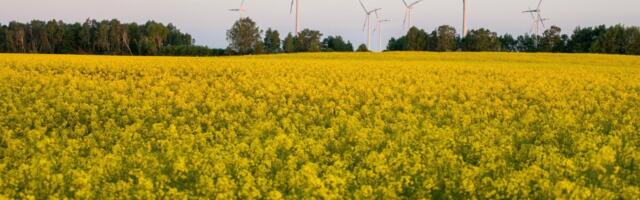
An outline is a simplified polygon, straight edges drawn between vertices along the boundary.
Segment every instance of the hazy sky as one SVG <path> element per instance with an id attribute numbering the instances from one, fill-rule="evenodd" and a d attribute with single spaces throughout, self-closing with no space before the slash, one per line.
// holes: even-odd
<path id="1" fill-rule="evenodd" d="M 194 35 L 197 44 L 219 47 L 226 47 L 225 32 L 240 15 L 227 9 L 239 7 L 240 0 L 0 0 L 0 23 L 6 24 L 10 21 L 21 21 L 57 19 L 67 22 L 81 22 L 87 18 L 104 19 L 116 18 L 124 22 L 144 22 L 150 19 L 165 23 L 173 23 L 183 31 Z M 544 17 L 551 18 L 549 24 L 559 25 L 566 32 L 573 30 L 577 26 L 588 26 L 600 24 L 613 24 L 640 25 L 640 0 L 546 0 L 542 8 Z M 341 35 L 357 45 L 365 42 L 367 34 L 362 31 L 364 15 L 357 0 L 301 0 L 301 27 L 319 30 L 326 35 Z M 469 0 L 470 18 L 470 28 L 485 27 L 497 32 L 520 34 L 529 31 L 531 23 L 530 16 L 519 12 L 537 4 L 537 0 Z M 413 12 L 413 24 L 430 31 L 439 25 L 446 24 L 452 25 L 460 31 L 462 0 L 426 0 L 416 6 Z M 246 7 L 249 17 L 254 18 L 262 29 L 271 27 L 283 32 L 291 32 L 294 28 L 294 18 L 289 12 L 290 0 L 247 0 Z M 404 7 L 400 0 L 363 0 L 370 7 L 381 7 L 383 16 L 394 21 L 383 25 L 383 41 L 403 33 L 402 23 L 404 14 Z"/>

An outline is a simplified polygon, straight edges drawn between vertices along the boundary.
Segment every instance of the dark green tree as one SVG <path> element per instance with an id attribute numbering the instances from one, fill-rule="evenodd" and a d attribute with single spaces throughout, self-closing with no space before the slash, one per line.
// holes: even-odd
<path id="1" fill-rule="evenodd" d="M 580 53 L 584 53 L 591 52 L 592 48 L 591 48 L 595 42 L 601 35 L 605 33 L 607 29 L 605 25 L 601 25 L 596 27 L 589 27 L 585 28 L 577 27 L 574 31 L 568 44 L 568 48 L 571 52 Z"/>
<path id="2" fill-rule="evenodd" d="M 98 53 L 99 54 L 107 54 L 112 51 L 111 50 L 110 45 L 112 41 L 109 40 L 109 36 L 110 26 L 108 22 L 107 21 L 103 21 L 99 23 L 97 23 L 97 32 L 96 30 L 93 46 L 94 52 Z"/>
<path id="3" fill-rule="evenodd" d="M 501 51 L 513 52 L 518 51 L 519 51 L 518 46 L 518 42 L 513 36 L 509 34 L 506 34 L 499 37 L 499 40 L 501 44 Z"/>
<path id="4" fill-rule="evenodd" d="M 463 46 L 464 51 L 496 51 L 500 50 L 501 45 L 498 39 L 497 33 L 491 31 L 487 29 L 481 28 L 482 29 L 473 30 L 469 31 L 467 36 L 462 40 Z"/>
<path id="5" fill-rule="evenodd" d="M 195 41 L 190 34 L 187 34 L 183 33 L 176 27 L 172 24 L 168 24 L 167 27 L 168 31 L 169 31 L 166 42 L 172 46 L 188 46 L 192 45 L 196 42 Z M 202 49 L 202 47 L 198 47 L 195 49 Z"/>
<path id="6" fill-rule="evenodd" d="M 23 24 L 16 22 L 10 22 L 6 32 L 5 34 L 7 39 L 6 43 L 8 51 L 10 52 L 19 53 L 25 53 L 27 49 L 26 38 L 26 26 Z"/>
<path id="7" fill-rule="evenodd" d="M 300 32 L 296 38 L 297 39 L 295 43 L 296 48 L 295 48 L 297 52 L 319 52 L 321 49 L 321 44 L 320 40 L 322 36 L 322 35 L 319 31 L 307 29 L 304 29 L 304 30 Z"/>
<path id="8" fill-rule="evenodd" d="M 249 18 L 242 18 L 237 21 L 234 24 L 227 32 L 227 40 L 229 43 L 229 47 L 234 51 L 242 55 L 255 53 L 255 49 L 256 45 L 260 42 L 261 38 L 261 32 L 259 28 L 254 21 Z"/>
<path id="9" fill-rule="evenodd" d="M 289 33 L 285 39 L 283 41 L 283 47 L 282 47 L 284 52 L 288 53 L 292 53 L 296 51 L 296 44 L 295 44 L 297 39 L 290 33 Z"/>
<path id="10" fill-rule="evenodd" d="M 537 52 L 541 51 L 539 43 L 541 36 L 533 34 L 532 35 L 528 34 L 518 36 L 517 41 L 517 47 L 518 51 L 525 52 Z"/>
<path id="11" fill-rule="evenodd" d="M 282 51 L 281 46 L 281 41 L 279 32 L 277 30 L 273 30 L 270 28 L 265 32 L 264 43 L 263 41 L 265 52 L 268 53 L 278 53 Z"/>
<path id="12" fill-rule="evenodd" d="M 6 35 L 7 27 L 3 25 L 0 22 L 0 52 L 7 52 L 6 43 Z"/>
<path id="13" fill-rule="evenodd" d="M 406 39 L 406 50 L 413 51 L 422 51 L 427 50 L 427 45 L 429 37 L 427 33 L 423 30 L 419 29 L 415 27 L 413 27 L 407 32 Z"/>
<path id="14" fill-rule="evenodd" d="M 635 55 L 640 55 L 640 27 L 628 27 L 625 32 L 626 39 L 625 53 Z"/>
<path id="15" fill-rule="evenodd" d="M 46 27 L 46 31 L 47 39 L 51 46 L 51 50 L 47 53 L 57 53 L 62 51 L 63 47 L 66 30 L 65 24 L 61 21 L 59 22 L 55 20 L 51 20 L 47 22 Z"/>
<path id="16" fill-rule="evenodd" d="M 262 54 L 266 53 L 265 46 L 263 42 L 261 41 L 260 41 L 255 44 L 253 55 L 254 54 Z"/>
<path id="17" fill-rule="evenodd" d="M 591 47 L 591 52 L 621 54 L 625 54 L 625 47 L 627 46 L 627 42 L 625 34 L 625 27 L 621 25 L 617 25 L 610 27 L 602 34 L 595 40 Z"/>
<path id="18" fill-rule="evenodd" d="M 56 53 L 107 54 L 156 55 L 163 49 L 178 45 L 192 46 L 193 41 L 190 35 L 182 33 L 171 24 L 167 26 L 151 21 L 142 26 L 135 24 L 123 24 L 116 20 L 107 20 L 99 21 L 87 19 L 84 23 L 65 24 L 61 21 L 51 20 L 46 22 L 35 20 L 25 24 L 17 22 L 11 22 L 9 26 L 3 25 L 0 29 L 1 33 L 0 40 L 0 51 L 4 52 L 27 53 Z M 166 52 L 176 52 L 174 51 L 162 51 Z M 181 50 L 190 48 L 180 48 Z"/>
<path id="19" fill-rule="evenodd" d="M 452 27 L 447 25 L 443 25 L 439 27 L 438 27 L 435 33 L 436 33 L 434 37 L 436 42 L 435 49 L 437 51 L 452 51 L 456 49 L 456 32 L 455 28 Z"/>
<path id="20" fill-rule="evenodd" d="M 565 45 L 562 38 L 561 32 L 561 28 L 560 28 L 556 26 L 552 26 L 547 30 L 545 30 L 541 39 L 540 48 L 545 52 L 557 52 L 561 51 L 564 47 Z"/>
<path id="21" fill-rule="evenodd" d="M 387 46 L 387 50 L 390 51 L 404 51 L 408 49 L 407 47 L 407 43 L 406 36 L 403 36 L 397 39 L 393 38 L 392 37 L 389 41 Z"/>
<path id="22" fill-rule="evenodd" d="M 87 19 L 82 25 L 82 27 L 79 33 L 79 38 L 80 48 L 79 53 L 86 53 L 90 54 L 93 53 L 93 41 L 92 36 L 94 24 L 95 21 Z"/>
<path id="23" fill-rule="evenodd" d="M 51 42 L 49 39 L 49 35 L 47 32 L 47 27 L 45 21 L 33 20 L 30 24 L 30 39 L 29 43 L 31 43 L 29 52 L 36 53 L 53 53 L 53 48 Z"/>
<path id="24" fill-rule="evenodd" d="M 356 51 L 359 52 L 369 52 L 368 48 L 365 44 L 361 44 L 357 49 Z"/>
<path id="25" fill-rule="evenodd" d="M 322 43 L 322 50 L 325 51 L 347 52 L 353 52 L 354 49 L 352 44 L 350 43 L 352 42 L 345 42 L 345 40 L 340 36 L 330 36 L 326 38 L 325 38 Z"/>
<path id="26" fill-rule="evenodd" d="M 156 55 L 165 45 L 165 41 L 169 33 L 168 29 L 163 25 L 159 23 L 152 21 L 148 21 L 144 26 L 144 31 L 146 35 L 145 44 L 147 55 Z"/>

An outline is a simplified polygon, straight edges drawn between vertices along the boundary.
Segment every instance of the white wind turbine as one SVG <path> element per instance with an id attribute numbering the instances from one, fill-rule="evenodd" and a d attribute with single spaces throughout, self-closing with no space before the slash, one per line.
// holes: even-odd
<path id="1" fill-rule="evenodd" d="M 291 2 L 290 13 L 293 13 L 293 8 L 295 3 L 295 10 L 296 8 L 295 15 L 295 35 L 298 35 L 299 31 L 300 33 L 300 28 L 299 15 L 300 7 L 299 0 L 292 0 Z"/>
<path id="2" fill-rule="evenodd" d="M 382 43 L 382 23 L 388 22 L 392 21 L 388 19 L 380 19 L 378 12 L 376 10 L 375 15 L 376 13 L 377 24 L 376 28 L 374 30 L 374 35 L 377 30 L 378 36 L 378 43 L 379 51 L 381 51 L 383 50 Z"/>
<path id="3" fill-rule="evenodd" d="M 363 0 L 359 0 L 360 4 L 362 7 L 366 15 L 365 20 L 363 27 L 363 29 L 364 31 L 366 27 L 367 35 L 367 48 L 371 48 L 371 33 L 370 20 L 371 14 L 379 10 L 381 10 L 381 8 L 377 8 L 372 10 L 367 10 L 367 9 L 362 1 Z M 376 20 L 378 20 L 377 18 Z"/>
<path id="4" fill-rule="evenodd" d="M 541 12 L 541 5 L 543 0 L 540 0 L 536 9 L 531 9 L 521 12 L 524 13 L 530 13 L 531 17 L 532 17 L 533 23 L 531 28 L 530 31 L 532 34 L 539 35 L 541 30 L 540 28 L 542 25 L 542 29 L 546 29 L 546 27 L 544 21 L 550 20 L 547 18 L 543 18 Z"/>
<path id="5" fill-rule="evenodd" d="M 404 21 L 403 22 L 403 26 L 407 29 L 411 28 L 412 24 L 411 25 L 412 20 L 411 15 L 412 17 L 412 11 L 415 5 L 423 1 L 424 0 L 419 0 L 414 2 L 410 4 L 407 3 L 406 0 L 402 0 L 406 8 Z"/>
<path id="6" fill-rule="evenodd" d="M 463 0 L 463 22 L 462 33 L 462 37 L 466 37 L 468 32 L 468 18 L 467 1 L 465 0 Z"/>
<path id="7" fill-rule="evenodd" d="M 235 12 L 239 12 L 240 18 L 244 18 L 246 14 L 246 11 L 244 5 L 246 0 L 242 0 L 239 8 L 233 9 L 229 9 L 229 11 Z"/>

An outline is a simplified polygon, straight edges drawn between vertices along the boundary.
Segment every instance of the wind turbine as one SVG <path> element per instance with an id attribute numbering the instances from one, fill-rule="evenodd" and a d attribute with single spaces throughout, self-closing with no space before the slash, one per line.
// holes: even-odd
<path id="1" fill-rule="evenodd" d="M 468 18 L 467 1 L 465 0 L 463 0 L 463 19 L 462 36 L 465 37 L 467 36 L 468 30 Z"/>
<path id="2" fill-rule="evenodd" d="M 536 9 L 531 9 L 521 12 L 524 13 L 530 13 L 531 16 L 533 21 L 532 27 L 530 31 L 531 32 L 536 35 L 539 35 L 540 31 L 540 27 L 541 25 L 543 29 L 547 29 L 544 23 L 544 21 L 550 20 L 547 18 L 543 18 L 541 12 L 541 5 L 543 0 L 540 0 Z"/>
<path id="3" fill-rule="evenodd" d="M 371 14 L 379 10 L 381 10 L 381 8 L 377 8 L 372 10 L 368 10 L 365 6 L 362 0 L 359 0 L 360 4 L 362 7 L 366 15 L 365 20 L 363 27 L 363 29 L 364 31 L 366 27 L 367 33 L 367 48 L 371 48 L 371 33 L 370 20 Z"/>
<path id="4" fill-rule="evenodd" d="M 295 36 L 296 34 L 297 36 L 300 31 L 299 14 L 300 9 L 299 5 L 299 0 L 293 0 L 291 1 L 290 14 L 293 13 L 293 8 L 295 3 L 295 10 L 296 8 L 295 15 Z"/>
<path id="5" fill-rule="evenodd" d="M 411 16 L 412 10 L 416 4 L 417 4 L 423 1 L 424 0 L 419 0 L 414 2 L 410 4 L 407 3 L 406 0 L 402 0 L 406 8 L 404 22 L 403 20 L 403 25 L 406 29 L 411 28 Z"/>
<path id="6" fill-rule="evenodd" d="M 229 9 L 229 11 L 235 12 L 239 12 L 240 18 L 244 18 L 245 13 L 246 15 L 246 9 L 245 11 L 244 5 L 246 0 L 242 0 L 239 8 L 233 9 Z"/>
<path id="7" fill-rule="evenodd" d="M 375 29 L 374 30 L 374 34 L 377 30 L 378 34 L 378 39 L 379 49 L 381 52 L 383 48 L 382 45 L 382 23 L 389 22 L 392 20 L 384 19 L 380 19 L 378 12 L 376 10 L 375 15 L 376 13 L 377 25 Z"/>

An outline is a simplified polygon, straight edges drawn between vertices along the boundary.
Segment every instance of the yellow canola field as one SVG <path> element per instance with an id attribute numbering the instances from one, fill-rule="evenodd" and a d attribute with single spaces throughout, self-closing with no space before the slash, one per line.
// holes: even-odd
<path id="1" fill-rule="evenodd" d="M 637 199 L 640 195 L 640 57 L 601 55 L 483 53 L 419 53 L 347 54 L 326 53 L 212 58 L 78 56 L 0 54 L 0 199 L 268 199 Z"/>

